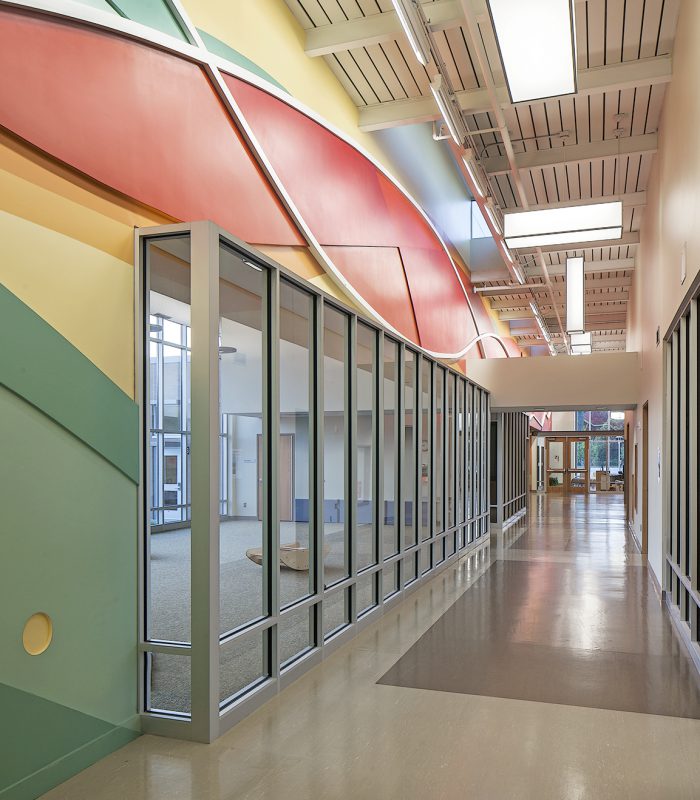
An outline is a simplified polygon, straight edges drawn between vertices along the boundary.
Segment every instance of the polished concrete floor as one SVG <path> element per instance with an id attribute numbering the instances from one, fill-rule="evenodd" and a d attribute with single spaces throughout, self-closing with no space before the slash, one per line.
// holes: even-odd
<path id="1" fill-rule="evenodd" d="M 624 524 L 622 496 L 534 497 L 528 520 L 444 571 L 220 740 L 209 746 L 143 736 L 46 795 L 50 800 L 94 800 L 280 798 L 441 798 L 536 799 L 601 798 L 700 798 L 700 693 L 687 656 L 677 641 Z"/>

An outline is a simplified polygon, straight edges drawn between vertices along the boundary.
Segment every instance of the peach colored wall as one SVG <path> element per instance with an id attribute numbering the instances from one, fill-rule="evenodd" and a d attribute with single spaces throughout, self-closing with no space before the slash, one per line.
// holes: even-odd
<path id="1" fill-rule="evenodd" d="M 698 145 L 698 131 L 700 124 L 700 93 L 697 88 L 700 71 L 700 3 L 695 0 L 684 0 L 681 7 L 673 54 L 673 79 L 668 87 L 659 128 L 659 147 L 650 181 L 628 317 L 629 336 L 628 348 L 640 352 L 640 388 L 637 411 L 632 421 L 630 453 L 636 441 L 639 446 L 639 474 L 634 478 L 641 492 L 642 452 L 642 405 L 649 402 L 649 561 L 656 575 L 660 578 L 663 559 L 662 493 L 663 477 L 658 479 L 657 454 L 662 447 L 663 399 L 663 346 L 656 347 L 656 331 L 658 326 L 662 339 L 700 265 L 700 149 Z M 683 244 L 687 242 L 687 278 L 682 286 L 680 280 L 680 264 Z M 633 523 L 636 531 L 641 531 L 641 496 Z"/>

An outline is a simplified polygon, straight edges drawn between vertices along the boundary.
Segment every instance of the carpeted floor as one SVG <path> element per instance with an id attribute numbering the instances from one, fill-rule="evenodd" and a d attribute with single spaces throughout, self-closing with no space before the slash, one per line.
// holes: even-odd
<path id="1" fill-rule="evenodd" d="M 190 625 L 191 598 L 190 587 L 190 528 L 155 534 L 151 536 L 150 623 L 150 638 L 188 642 L 191 638 Z M 263 615 L 263 569 L 245 556 L 246 550 L 262 545 L 262 524 L 256 520 L 223 521 L 220 530 L 220 586 L 221 634 Z M 225 699 L 263 677 L 263 634 L 254 631 L 221 648 L 221 700 Z M 151 707 L 185 712 L 190 710 L 190 659 L 185 656 L 153 654 L 151 674 Z M 310 646 L 309 610 L 291 612 L 280 626 L 279 643 L 281 662 L 294 657 Z M 330 551 L 324 561 L 324 577 L 328 585 L 345 577 L 343 525 L 336 523 L 326 523 L 323 540 Z M 283 607 L 310 594 L 309 573 L 280 567 L 280 602 Z M 324 634 L 347 622 L 346 591 L 330 596 L 324 603 Z M 281 526 L 281 542 L 308 542 L 307 523 L 284 522 Z M 370 526 L 358 526 L 358 563 L 362 566 L 370 563 Z M 358 581 L 358 601 L 360 609 L 373 603 L 372 583 L 368 578 Z M 385 552 L 392 552 L 393 529 L 385 525 Z"/>

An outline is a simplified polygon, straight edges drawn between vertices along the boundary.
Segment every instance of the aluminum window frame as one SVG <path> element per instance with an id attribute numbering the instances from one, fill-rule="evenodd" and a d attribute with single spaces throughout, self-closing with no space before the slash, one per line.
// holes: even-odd
<path id="1" fill-rule="evenodd" d="M 464 499 L 469 489 L 466 482 L 467 464 L 472 470 L 483 469 L 487 451 L 488 395 L 482 388 L 414 344 L 385 329 L 213 223 L 204 221 L 137 229 L 135 240 L 135 351 L 140 430 L 139 443 L 141 464 L 147 466 L 149 455 L 144 438 L 149 429 L 144 406 L 149 285 L 146 252 L 150 240 L 189 235 L 191 254 L 190 272 L 193 339 L 192 358 L 192 431 L 209 443 L 192 449 L 200 469 L 192 487 L 192 644 L 146 639 L 145 571 L 148 565 L 148 526 L 145 517 L 145 490 L 150 474 L 145 468 L 139 488 L 139 707 L 144 731 L 206 742 L 214 740 L 420 586 L 482 542 L 480 537 L 488 531 L 488 481 L 480 481 L 480 500 L 462 520 L 454 508 L 452 525 L 437 532 L 434 522 L 436 427 L 435 370 L 444 369 L 443 391 L 447 393 L 448 375 L 452 374 L 456 393 L 463 391 L 479 400 L 480 447 L 464 455 Z M 263 348 L 267 356 L 263 392 L 263 433 L 268 437 L 263 449 L 263 473 L 269 476 L 263 487 L 264 587 L 268 614 L 222 635 L 219 630 L 219 483 L 220 479 L 218 381 L 218 297 L 222 246 L 266 270 L 268 291 L 264 312 Z M 315 576 L 314 593 L 281 609 L 279 594 L 279 520 L 277 464 L 280 411 L 279 405 L 279 289 L 282 278 L 313 297 L 309 432 L 310 474 L 310 557 Z M 323 587 L 323 312 L 327 305 L 348 316 L 346 408 L 346 520 L 350 575 L 328 587 Z M 373 474 L 376 562 L 358 573 L 356 553 L 357 532 L 356 495 L 357 326 L 360 322 L 374 332 L 375 373 L 374 377 Z M 395 409 L 397 436 L 395 443 L 395 521 L 400 550 L 384 558 L 384 341 L 396 342 Z M 147 710 L 148 661 L 152 652 L 191 659 L 191 715 Z M 219 660 L 221 647 L 254 633 L 263 638 L 267 675 L 221 704 L 219 698 Z M 422 402 L 421 378 L 424 361 L 430 363 L 430 539 L 422 541 L 420 531 Z M 307 609 L 312 645 L 281 664 L 278 644 L 279 624 L 292 613 Z M 412 352 L 416 371 L 414 383 L 414 475 L 404 475 L 405 353 Z M 347 593 L 348 623 L 324 636 L 323 603 L 341 592 Z M 415 543 L 406 546 L 404 534 L 404 480 L 413 483 Z M 452 535 L 456 551 L 424 571 L 420 551 L 425 545 L 445 551 L 445 540 Z M 358 580 L 371 581 L 374 605 L 358 609 Z M 398 589 L 386 597 L 385 575 L 396 569 Z M 459 530 L 471 524 L 478 533 L 471 542 Z M 196 513 L 201 533 L 195 540 L 194 519 Z M 412 560 L 416 578 L 406 582 Z M 476 440 L 463 436 L 464 449 Z M 454 452 L 456 458 L 457 430 L 454 424 Z M 443 508 L 443 523 L 447 522 L 447 508 Z"/>

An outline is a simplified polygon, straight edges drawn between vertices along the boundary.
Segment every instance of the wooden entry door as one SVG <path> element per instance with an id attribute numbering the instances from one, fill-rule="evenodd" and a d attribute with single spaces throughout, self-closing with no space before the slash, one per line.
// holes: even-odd
<path id="1" fill-rule="evenodd" d="M 578 438 L 570 438 L 567 442 L 567 454 L 568 458 L 567 469 L 567 491 L 571 493 L 586 494 L 589 492 L 590 475 L 589 468 L 589 437 L 580 437 Z"/>
<path id="2" fill-rule="evenodd" d="M 294 521 L 294 434 L 281 433 L 278 452 L 278 479 L 279 483 L 278 508 L 280 521 Z M 262 434 L 257 434 L 257 513 L 258 519 L 262 520 L 263 496 L 263 469 Z"/>
<path id="3" fill-rule="evenodd" d="M 566 455 L 566 440 L 562 438 L 547 437 L 546 456 L 546 491 L 553 493 L 564 493 L 566 486 Z"/>

